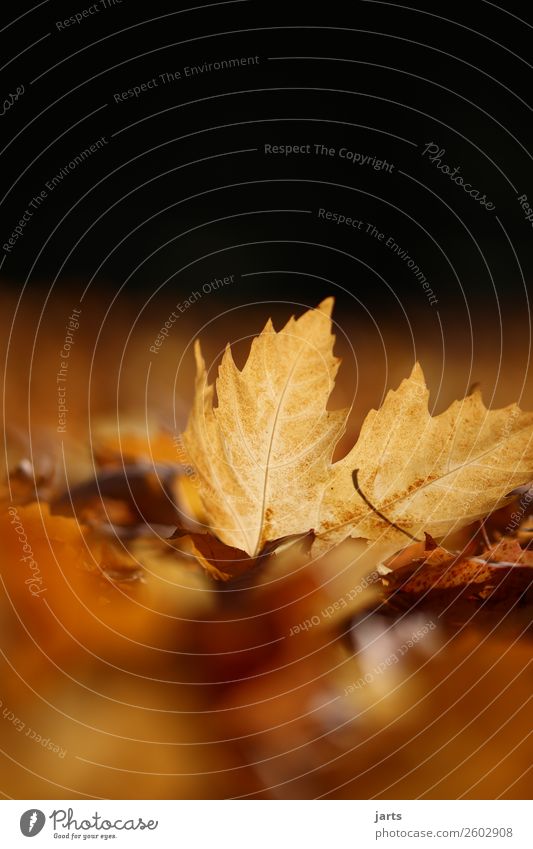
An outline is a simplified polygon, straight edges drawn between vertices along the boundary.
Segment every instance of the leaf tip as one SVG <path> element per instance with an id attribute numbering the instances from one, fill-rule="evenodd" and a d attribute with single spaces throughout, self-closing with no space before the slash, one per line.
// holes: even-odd
<path id="1" fill-rule="evenodd" d="M 319 303 L 316 309 L 321 312 L 325 314 L 326 316 L 331 317 L 333 309 L 335 303 L 335 299 L 332 295 L 323 300 Z"/>
<path id="2" fill-rule="evenodd" d="M 228 342 L 225 347 L 224 352 L 220 366 L 219 373 L 219 377 L 225 373 L 228 369 L 232 371 L 238 371 L 234 360 L 232 348 L 230 343 Z"/>
<path id="3" fill-rule="evenodd" d="M 419 361 L 416 361 L 410 373 L 409 380 L 420 385 L 426 388 L 426 383 L 424 374 L 423 370 Z"/>

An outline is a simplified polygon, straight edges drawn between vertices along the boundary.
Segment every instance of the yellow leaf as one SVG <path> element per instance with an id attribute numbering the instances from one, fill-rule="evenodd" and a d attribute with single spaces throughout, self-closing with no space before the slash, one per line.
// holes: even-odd
<path id="1" fill-rule="evenodd" d="M 408 379 L 403 380 L 398 390 L 389 392 L 380 410 L 371 410 L 364 421 L 357 443 L 347 456 L 333 466 L 322 506 L 317 534 L 321 539 L 321 546 L 335 544 L 348 536 L 395 541 L 405 543 L 405 533 L 419 538 L 424 531 L 438 538 L 487 514 L 506 501 L 506 495 L 516 486 L 531 479 L 533 470 L 533 413 L 522 412 L 515 404 L 499 410 L 487 410 L 478 391 L 453 404 L 439 416 L 431 417 L 428 408 L 428 393 L 421 367 L 417 363 Z M 354 485 L 354 470 L 357 470 L 358 491 Z"/>
<path id="2" fill-rule="evenodd" d="M 314 553 L 320 553 L 350 536 L 378 542 L 389 555 L 409 538 L 421 539 L 425 531 L 437 539 L 484 516 L 507 501 L 507 493 L 533 477 L 533 413 L 522 412 L 517 405 L 488 411 L 478 390 L 450 406 L 442 415 L 431 417 L 428 407 L 429 393 L 419 364 L 397 390 L 389 392 L 381 408 L 368 413 L 356 444 L 345 458 L 331 465 L 333 449 L 345 427 L 345 412 L 325 410 L 339 364 L 332 352 L 331 314 L 332 298 L 275 332 L 270 321 L 252 344 L 249 359 L 239 372 L 227 347 L 216 384 L 218 406 L 213 406 L 215 387 L 208 384 L 205 365 L 197 345 L 197 379 L 195 401 L 184 438 L 185 450 L 192 465 L 210 529 L 223 542 L 256 557 L 270 540 L 315 530 Z"/>
<path id="3" fill-rule="evenodd" d="M 220 540 L 255 557 L 269 540 L 305 532 L 317 525 L 319 506 L 330 468 L 332 451 L 344 428 L 344 411 L 328 412 L 326 407 L 339 363 L 333 355 L 334 337 L 331 332 L 331 312 L 334 300 L 330 298 L 297 319 L 292 319 L 277 333 L 270 321 L 252 344 L 248 359 L 241 372 L 236 366 L 229 345 L 225 351 L 216 384 L 218 406 L 213 407 L 214 386 L 208 384 L 205 366 L 198 343 L 196 347 L 197 375 L 195 401 L 184 437 L 185 449 L 197 475 L 200 493 L 211 528 Z"/>

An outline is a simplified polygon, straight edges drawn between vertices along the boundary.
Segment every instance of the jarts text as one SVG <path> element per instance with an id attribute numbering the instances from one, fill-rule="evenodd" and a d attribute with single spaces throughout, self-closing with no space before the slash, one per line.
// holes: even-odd
<path id="1" fill-rule="evenodd" d="M 402 820 L 402 814 L 398 813 L 381 813 L 376 810 L 375 815 L 374 824 L 380 821 L 391 820 Z"/>

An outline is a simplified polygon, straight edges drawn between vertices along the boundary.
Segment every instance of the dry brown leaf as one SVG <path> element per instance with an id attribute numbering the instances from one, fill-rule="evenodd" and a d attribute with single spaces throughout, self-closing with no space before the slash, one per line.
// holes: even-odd
<path id="1" fill-rule="evenodd" d="M 468 557 L 461 553 L 453 553 L 440 546 L 431 550 L 426 549 L 424 556 L 419 556 L 418 544 L 409 546 L 386 562 L 391 571 L 381 577 L 389 600 L 397 596 L 410 599 L 409 604 L 420 602 L 442 608 L 442 615 L 461 620 L 470 617 L 473 603 L 486 602 L 491 608 L 503 606 L 506 611 L 510 611 L 518 605 L 531 602 L 533 595 L 533 553 L 522 549 L 516 539 L 506 537 L 483 553 L 481 557 Z"/>
<path id="2" fill-rule="evenodd" d="M 317 525 L 320 502 L 329 472 L 333 448 L 344 428 L 345 412 L 327 412 L 326 407 L 339 363 L 332 352 L 334 342 L 330 318 L 333 302 L 331 298 L 297 319 L 291 318 L 281 331 L 276 332 L 270 321 L 252 344 L 248 359 L 241 372 L 236 366 L 229 345 L 225 351 L 216 384 L 218 406 L 213 407 L 214 387 L 208 384 L 205 366 L 198 343 L 196 347 L 197 375 L 195 401 L 184 437 L 185 448 L 198 476 L 201 496 L 211 528 L 224 543 L 256 556 L 269 540 L 309 531 Z"/>

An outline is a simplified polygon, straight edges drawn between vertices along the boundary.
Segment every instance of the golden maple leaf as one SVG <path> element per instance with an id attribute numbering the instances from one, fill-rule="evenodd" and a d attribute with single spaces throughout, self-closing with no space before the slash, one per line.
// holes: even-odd
<path id="1" fill-rule="evenodd" d="M 356 444 L 346 457 L 332 465 L 333 448 L 346 427 L 346 412 L 325 409 L 339 364 L 333 353 L 331 314 L 333 299 L 328 299 L 276 333 L 270 321 L 252 344 L 248 359 L 241 372 L 235 365 L 229 345 L 226 349 L 216 384 L 218 406 L 213 406 L 215 386 L 209 384 L 198 342 L 196 348 L 197 374 L 195 400 L 184 437 L 185 448 L 197 475 L 200 493 L 211 529 L 221 541 L 256 557 L 270 540 L 315 530 L 319 551 L 336 544 L 349 536 L 375 541 L 398 549 L 407 536 L 418 537 L 425 531 L 438 538 L 500 507 L 511 489 L 531 479 L 533 471 L 533 413 L 522 412 L 517 405 L 488 411 L 478 391 L 451 405 L 442 415 L 431 417 L 428 407 L 429 393 L 419 364 L 397 390 L 389 392 L 381 408 L 368 413 Z"/>
<path id="2" fill-rule="evenodd" d="M 424 531 L 438 538 L 486 515 L 505 502 L 507 493 L 522 482 L 531 478 L 533 467 L 533 413 L 524 412 L 516 405 L 489 411 L 483 403 L 479 390 L 453 403 L 445 412 L 433 418 L 428 411 L 429 394 L 421 367 L 416 364 L 409 378 L 402 381 L 398 389 L 388 393 L 381 409 L 368 412 L 355 446 L 347 456 L 333 466 L 323 501 L 317 534 L 329 543 L 336 543 L 348 536 L 405 542 L 405 533 L 419 538 Z"/>
<path id="3" fill-rule="evenodd" d="M 269 320 L 261 334 L 254 339 L 247 361 L 241 372 L 235 365 L 230 347 L 226 348 L 220 367 L 216 387 L 218 406 L 213 408 L 214 386 L 208 384 L 205 366 L 198 342 L 195 348 L 197 371 L 195 402 L 184 436 L 185 449 L 199 479 L 200 491 L 210 526 L 220 540 L 255 557 L 260 553 L 267 541 L 306 532 L 318 524 L 318 510 L 330 468 L 332 450 L 344 428 L 346 415 L 344 411 L 328 412 L 325 408 L 332 389 L 339 362 L 333 355 L 334 336 L 331 332 L 331 312 L 334 299 L 330 298 L 297 319 L 292 319 L 277 333 Z"/>

